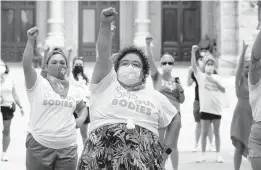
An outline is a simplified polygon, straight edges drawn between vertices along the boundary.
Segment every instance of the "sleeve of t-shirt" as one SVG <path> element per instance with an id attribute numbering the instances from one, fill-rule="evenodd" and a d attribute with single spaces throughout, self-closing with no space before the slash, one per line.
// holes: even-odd
<path id="1" fill-rule="evenodd" d="M 198 70 L 198 71 L 193 73 L 195 78 L 196 78 L 197 82 L 200 82 L 202 78 L 203 80 L 205 73 L 202 73 L 202 72 Z"/>
<path id="2" fill-rule="evenodd" d="M 160 103 L 160 107 L 159 124 L 159 128 L 165 127 L 169 125 L 174 117 L 178 112 L 177 110 L 164 95 L 160 94 L 158 94 L 158 98 L 160 102 L 159 105 Z"/>
<path id="3" fill-rule="evenodd" d="M 105 77 L 97 84 L 90 84 L 90 90 L 91 94 L 95 94 L 95 95 L 103 93 L 109 86 L 110 84 L 116 80 L 117 76 L 116 72 L 115 71 L 113 67 L 109 74 Z"/>
<path id="4" fill-rule="evenodd" d="M 160 73 L 158 71 L 153 75 L 151 75 L 153 85 L 155 88 L 156 83 L 157 84 L 159 76 L 160 76 Z"/>

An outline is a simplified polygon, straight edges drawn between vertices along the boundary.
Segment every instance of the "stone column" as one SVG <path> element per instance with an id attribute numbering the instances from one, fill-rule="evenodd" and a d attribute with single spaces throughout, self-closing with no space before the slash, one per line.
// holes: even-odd
<path id="1" fill-rule="evenodd" d="M 134 35 L 134 43 L 136 46 L 144 49 L 146 45 L 146 43 L 145 38 L 150 34 L 149 31 L 149 25 L 150 21 L 148 17 L 149 12 L 148 14 L 149 5 L 147 0 L 143 1 L 136 1 L 136 9 L 137 13 L 135 21 L 136 29 L 136 31 Z"/>
<path id="2" fill-rule="evenodd" d="M 63 48 L 65 43 L 64 32 L 64 1 L 57 0 L 53 0 L 49 2 L 49 10 L 50 16 L 47 22 L 48 22 L 49 26 L 46 43 L 50 46 L 52 47 L 54 46 Z"/>
<path id="3" fill-rule="evenodd" d="M 219 33 L 219 53 L 220 51 L 219 67 L 218 71 L 220 75 L 226 76 L 234 74 L 234 73 L 236 66 L 236 59 L 238 55 L 238 36 L 237 19 L 238 19 L 237 15 L 238 13 L 236 9 L 237 9 L 237 2 L 231 1 L 219 1 L 219 11 L 217 11 L 217 15 L 219 15 L 220 32 Z"/>

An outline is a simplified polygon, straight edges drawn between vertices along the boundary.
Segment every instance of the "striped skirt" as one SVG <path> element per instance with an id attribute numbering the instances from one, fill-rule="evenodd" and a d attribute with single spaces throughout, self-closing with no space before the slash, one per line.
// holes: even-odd
<path id="1" fill-rule="evenodd" d="M 99 128 L 91 132 L 86 143 L 78 164 L 78 170 L 164 170 L 165 163 L 161 155 L 164 149 L 162 145 L 159 141 L 159 137 L 147 129 L 137 126 L 133 129 L 127 129 L 125 124 L 114 124 L 112 125 L 107 125 Z"/>

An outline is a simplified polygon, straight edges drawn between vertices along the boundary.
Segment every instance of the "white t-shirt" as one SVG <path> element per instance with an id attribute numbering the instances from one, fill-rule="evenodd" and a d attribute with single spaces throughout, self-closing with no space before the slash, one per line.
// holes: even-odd
<path id="1" fill-rule="evenodd" d="M 217 85 L 211 82 L 207 79 L 206 78 L 206 74 L 201 72 L 202 71 L 197 71 L 195 74 L 195 76 L 197 80 L 199 88 L 200 107 L 200 112 L 204 112 L 217 115 L 221 115 L 222 113 L 222 92 L 218 89 Z M 214 74 L 215 75 L 211 75 L 215 80 L 220 81 L 220 77 L 219 76 Z"/>
<path id="2" fill-rule="evenodd" d="M 10 75 L 6 75 L 6 76 L 5 80 L 1 83 L 1 95 L 3 100 L 1 104 L 1 106 L 5 106 L 7 107 L 11 106 L 11 105 L 14 101 L 13 95 L 12 92 L 14 85 L 13 81 Z"/>
<path id="3" fill-rule="evenodd" d="M 73 76 L 71 72 L 68 78 L 70 83 L 70 85 L 74 90 L 72 92 L 73 94 L 71 95 L 75 97 L 74 98 L 78 101 L 82 100 L 85 101 L 88 108 L 89 104 L 90 93 L 88 85 L 86 85 L 86 80 L 84 80 L 80 75 L 79 77 L 79 81 L 76 81 Z"/>
<path id="4" fill-rule="evenodd" d="M 261 120 L 261 96 L 260 98 L 261 94 L 261 78 L 259 81 L 256 85 L 251 85 L 249 78 L 248 77 L 249 91 L 249 101 L 252 109 L 253 121 L 256 122 L 260 122 Z"/>
<path id="5" fill-rule="evenodd" d="M 111 124 L 120 123 L 126 123 L 130 119 L 137 125 L 145 128 L 153 132 L 157 135 L 158 133 L 158 128 L 165 127 L 172 121 L 173 117 L 177 114 L 177 110 L 169 101 L 166 97 L 159 92 L 155 90 L 150 88 L 146 88 L 142 90 L 130 92 L 123 88 L 119 83 L 117 79 L 116 73 L 113 68 L 112 71 L 98 84 L 91 84 L 90 87 L 91 94 L 90 105 L 90 126 L 89 133 L 93 130 L 102 126 Z"/>
<path id="6" fill-rule="evenodd" d="M 29 99 L 31 111 L 28 131 L 31 133 L 35 140 L 44 146 L 55 149 L 65 148 L 71 146 L 76 146 L 77 142 L 76 123 L 73 114 L 77 103 L 74 97 L 72 97 L 72 91 L 75 91 L 70 85 L 67 97 L 63 98 L 53 90 L 48 80 L 37 74 L 37 79 L 35 85 L 31 89 L 27 89 L 27 94 Z"/>

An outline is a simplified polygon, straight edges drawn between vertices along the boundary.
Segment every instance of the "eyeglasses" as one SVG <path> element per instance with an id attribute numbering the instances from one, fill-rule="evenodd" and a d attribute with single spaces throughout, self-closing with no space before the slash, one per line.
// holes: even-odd
<path id="1" fill-rule="evenodd" d="M 138 68 L 142 68 L 142 64 L 138 63 L 140 62 L 135 61 L 131 62 L 125 60 L 121 62 L 120 61 L 120 66 L 127 66 L 132 65 L 134 67 Z"/>
<path id="2" fill-rule="evenodd" d="M 173 65 L 173 62 L 163 62 L 160 64 L 165 65 L 169 64 L 167 65 Z"/>

